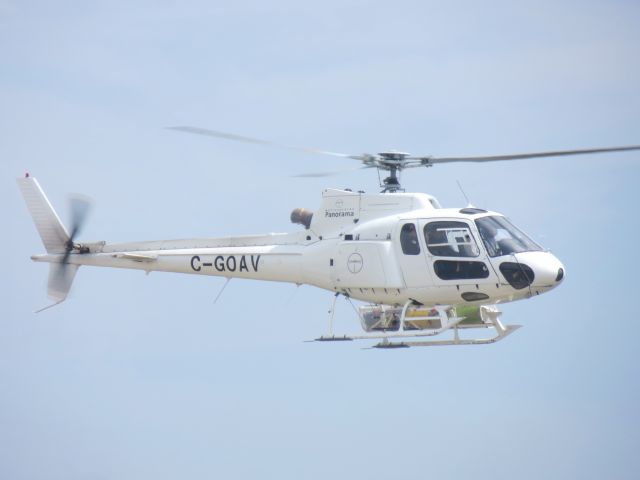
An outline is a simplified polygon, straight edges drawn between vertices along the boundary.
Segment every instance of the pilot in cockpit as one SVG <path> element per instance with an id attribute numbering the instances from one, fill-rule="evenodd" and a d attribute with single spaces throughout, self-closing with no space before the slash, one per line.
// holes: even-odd
<path id="1" fill-rule="evenodd" d="M 479 232 L 487 249 L 489 256 L 494 257 L 500 255 L 500 246 L 496 240 L 497 230 L 493 224 L 489 222 L 484 222 L 478 225 Z"/>

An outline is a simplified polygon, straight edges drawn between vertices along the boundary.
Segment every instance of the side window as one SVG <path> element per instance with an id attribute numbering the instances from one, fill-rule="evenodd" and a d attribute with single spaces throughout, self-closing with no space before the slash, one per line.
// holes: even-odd
<path id="1" fill-rule="evenodd" d="M 424 228 L 424 235 L 428 249 L 431 254 L 436 256 L 457 257 L 475 257 L 479 255 L 479 250 L 467 224 L 463 222 L 453 221 L 437 221 L 428 223 Z"/>
<path id="2" fill-rule="evenodd" d="M 445 280 L 476 279 L 486 278 L 490 275 L 487 267 L 483 262 L 471 261 L 461 261 L 437 260 L 434 264 L 434 270 L 436 274 L 440 279 Z"/>
<path id="3" fill-rule="evenodd" d="M 416 228 L 414 223 L 407 223 L 402 226 L 400 237 L 400 241 L 403 253 L 407 255 L 416 255 L 420 254 L 420 249 L 417 232 Z"/>

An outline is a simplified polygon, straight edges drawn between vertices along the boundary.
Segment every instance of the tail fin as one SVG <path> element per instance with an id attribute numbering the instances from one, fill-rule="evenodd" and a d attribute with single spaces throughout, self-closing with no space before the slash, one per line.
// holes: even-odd
<path id="1" fill-rule="evenodd" d="M 17 182 L 46 250 L 50 254 L 62 254 L 66 252 L 70 236 L 43 191 L 36 179 L 28 176 L 18 178 Z M 73 264 L 49 263 L 48 296 L 54 303 L 38 311 L 38 312 L 58 304 L 65 300 L 69 292 L 76 273 L 79 266 Z"/>
<path id="2" fill-rule="evenodd" d="M 69 264 L 64 265 L 59 263 L 51 263 L 49 266 L 49 272 L 47 293 L 49 298 L 55 303 L 53 303 L 34 312 L 37 313 L 57 305 L 65 300 L 69 292 L 79 265 Z"/>
<path id="3" fill-rule="evenodd" d="M 70 236 L 35 178 L 24 176 L 26 177 L 17 179 L 17 182 L 43 243 L 47 253 L 65 253 Z"/>

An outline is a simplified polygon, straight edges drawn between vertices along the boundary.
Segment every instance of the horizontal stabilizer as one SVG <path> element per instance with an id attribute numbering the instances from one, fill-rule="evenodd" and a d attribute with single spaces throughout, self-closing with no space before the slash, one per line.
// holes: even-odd
<path id="1" fill-rule="evenodd" d="M 138 262 L 147 263 L 157 261 L 159 255 L 151 254 L 146 254 L 126 253 L 121 254 L 114 255 L 117 258 L 121 258 L 131 260 Z"/>

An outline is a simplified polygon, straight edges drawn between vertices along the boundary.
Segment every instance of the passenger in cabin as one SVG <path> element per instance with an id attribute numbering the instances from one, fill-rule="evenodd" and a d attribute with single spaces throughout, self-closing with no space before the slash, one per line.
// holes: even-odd
<path id="1" fill-rule="evenodd" d="M 401 242 L 401 246 L 404 254 L 411 255 L 417 255 L 420 253 L 420 249 L 417 232 L 415 224 L 411 223 L 407 223 L 402 226 L 400 238 Z"/>

